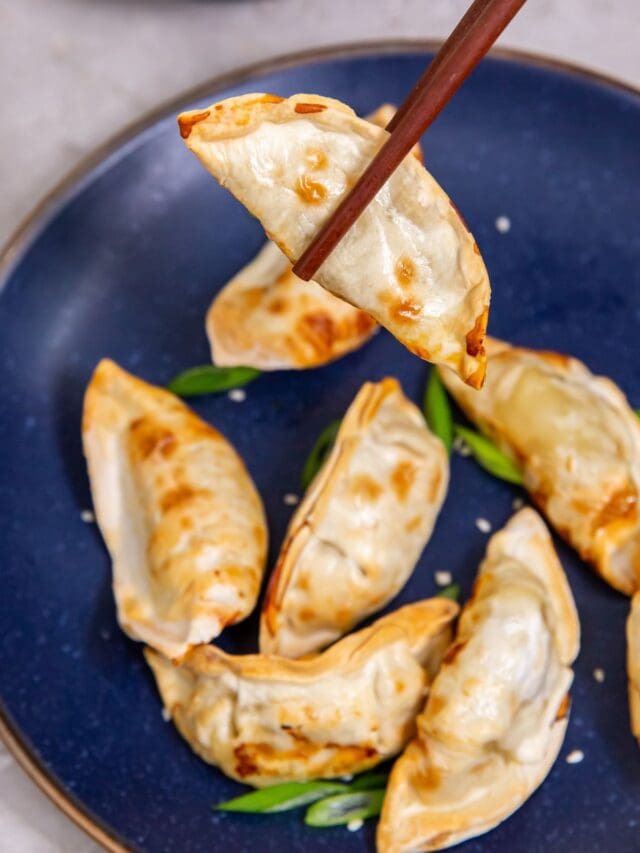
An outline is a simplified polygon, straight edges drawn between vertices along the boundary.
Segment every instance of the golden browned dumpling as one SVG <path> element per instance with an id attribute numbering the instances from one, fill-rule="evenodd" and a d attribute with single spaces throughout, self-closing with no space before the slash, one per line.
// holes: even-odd
<path id="1" fill-rule="evenodd" d="M 561 746 L 567 724 L 568 692 L 573 676 L 571 666 L 579 648 L 579 625 L 571 593 L 544 523 L 533 509 L 524 509 L 512 518 L 505 528 L 491 538 L 472 596 L 462 612 L 454 642 L 445 655 L 442 668 L 434 680 L 425 708 L 417 719 L 417 735 L 397 761 L 391 773 L 378 830 L 378 850 L 382 853 L 441 850 L 488 831 L 520 807 L 547 775 Z"/>
<path id="2" fill-rule="evenodd" d="M 640 742 L 640 592 L 634 595 L 631 602 L 631 607 L 627 623 L 627 664 L 629 684 L 629 700 L 632 734 Z"/>
<path id="3" fill-rule="evenodd" d="M 244 619 L 255 606 L 266 558 L 267 529 L 261 501 L 241 459 L 221 434 L 205 423 L 171 393 L 141 381 L 105 359 L 98 366 L 86 391 L 83 418 L 83 441 L 97 520 L 112 558 L 114 591 L 120 625 L 127 634 L 152 646 L 170 657 L 180 657 L 190 646 L 216 637 L 225 626 Z"/>
<path id="4" fill-rule="evenodd" d="M 230 656 L 212 646 L 195 647 L 177 667 L 157 652 L 147 649 L 146 656 L 156 678 L 163 702 L 182 735 L 203 759 L 221 768 L 227 775 L 258 787 L 282 781 L 326 778 L 359 772 L 398 752 L 414 731 L 414 719 L 450 638 L 450 623 L 458 611 L 456 603 L 437 597 L 404 607 L 339 642 L 321 655 L 298 661 L 267 655 Z"/>
<path id="5" fill-rule="evenodd" d="M 314 281 L 304 282 L 292 273 L 291 263 L 274 243 L 267 242 L 255 259 L 242 269 L 216 296 L 207 314 L 206 325 L 213 361 L 218 366 L 250 366 L 262 370 L 299 369 L 317 367 L 343 356 L 364 344 L 377 329 L 377 324 L 369 315 L 330 293 Z"/>
<path id="6" fill-rule="evenodd" d="M 260 651 L 297 658 L 331 643 L 368 615 L 382 608 L 405 584 L 429 538 L 448 485 L 448 458 L 442 442 L 430 432 L 419 409 L 405 397 L 395 378 L 364 384 L 345 416 L 333 448 L 292 519 L 263 606 L 260 635 Z"/>
<path id="7" fill-rule="evenodd" d="M 315 280 L 335 295 L 366 311 L 419 357 L 452 367 L 470 386 L 481 387 L 485 370 L 484 339 L 490 296 L 490 283 L 476 243 L 441 188 L 414 156 L 408 156 L 319 269 Z M 251 94 L 228 99 L 203 110 L 179 116 L 180 131 L 188 147 L 196 154 L 208 170 L 260 220 L 268 234 L 291 260 L 296 260 L 387 138 L 387 132 L 356 116 L 351 109 L 338 101 L 314 95 L 295 95 L 285 100 L 272 95 Z"/>
<path id="8" fill-rule="evenodd" d="M 471 419 L 524 469 L 525 485 L 535 501 L 555 527 L 598 572 L 613 587 L 627 594 L 633 593 L 640 585 L 640 516 L 638 502 L 640 483 L 640 422 L 617 386 L 608 379 L 594 376 L 579 360 L 555 353 L 523 349 L 495 340 L 488 340 L 489 367 L 485 387 L 474 395 L 449 371 L 440 372 L 446 386 Z"/>
<path id="9" fill-rule="evenodd" d="M 303 282 L 293 274 L 291 263 L 275 244 L 268 241 L 254 260 L 247 265 L 216 295 L 207 314 L 206 327 L 214 363 L 219 366 L 251 366 L 264 371 L 284 369 L 300 369 L 321 366 L 362 346 L 377 329 L 377 324 L 371 316 L 335 296 L 315 282 Z M 383 103 L 367 120 L 384 128 L 395 114 L 395 107 Z M 414 150 L 415 156 L 422 160 L 419 144 Z"/>

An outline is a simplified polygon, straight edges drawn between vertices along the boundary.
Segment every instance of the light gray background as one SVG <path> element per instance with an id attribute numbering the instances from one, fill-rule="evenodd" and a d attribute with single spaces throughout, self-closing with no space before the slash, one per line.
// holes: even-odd
<path id="1" fill-rule="evenodd" d="M 276 55 L 324 45 L 393 37 L 436 38 L 447 35 L 468 4 L 468 0 L 255 0 L 41 0 L 0 0 L 0 246 L 39 199 L 93 148 L 161 102 L 221 72 Z M 576 62 L 640 86 L 640 0 L 529 0 L 499 43 Z M 0 747 L 0 846 L 5 853 L 56 853 L 60 851 L 96 851 L 96 847 L 46 800 Z"/>

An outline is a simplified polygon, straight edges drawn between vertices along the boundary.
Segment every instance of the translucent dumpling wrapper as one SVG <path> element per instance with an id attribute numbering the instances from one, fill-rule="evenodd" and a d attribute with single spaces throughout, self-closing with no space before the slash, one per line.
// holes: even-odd
<path id="1" fill-rule="evenodd" d="M 609 584 L 623 593 L 632 594 L 640 584 L 640 516 L 638 502 L 640 483 L 640 422 L 618 387 L 608 379 L 594 376 L 580 361 L 557 353 L 524 349 L 491 339 L 487 344 L 489 362 L 485 386 L 477 393 L 470 393 L 451 371 L 440 371 L 444 383 L 468 416 L 523 469 L 525 485 L 535 502 L 556 529 Z"/>
<path id="2" fill-rule="evenodd" d="M 314 279 L 329 291 L 371 315 L 419 357 L 452 367 L 470 386 L 481 387 L 485 368 L 484 339 L 490 296 L 489 281 L 478 247 L 443 190 L 413 155 L 408 155 L 319 269 Z M 285 100 L 274 95 L 250 94 L 224 100 L 207 109 L 179 115 L 181 136 L 207 169 L 261 221 L 268 235 L 293 262 L 297 259 L 388 137 L 387 131 L 357 117 L 351 109 L 335 100 L 314 95 L 295 95 Z"/>
<path id="3" fill-rule="evenodd" d="M 275 244 L 269 241 L 254 259 L 239 272 L 215 297 L 207 313 L 206 328 L 214 363 L 219 366 L 250 366 L 261 370 L 298 369 L 317 367 L 339 358 L 363 345 L 379 327 L 371 316 L 330 293 L 314 281 L 304 282 L 293 273 L 291 263 Z M 396 112 L 392 105 L 384 104 L 366 119 L 381 127 L 386 126 Z M 414 154 L 421 160 L 421 150 L 417 145 Z"/>
<path id="4" fill-rule="evenodd" d="M 157 652 L 147 650 L 146 657 L 154 673 L 164 706 L 193 750 L 206 761 L 219 767 L 229 776 L 258 787 L 285 781 L 331 778 L 362 771 L 397 753 L 413 734 L 415 718 L 451 636 L 450 623 L 459 610 L 454 602 L 436 598 L 406 606 L 342 640 L 320 655 L 297 661 L 266 655 L 231 656 L 210 645 L 193 649 L 177 667 Z"/>
<path id="5" fill-rule="evenodd" d="M 365 383 L 347 411 L 331 451 L 292 518 L 263 605 L 260 635 L 260 651 L 297 658 L 331 643 L 371 613 L 383 608 L 408 580 L 429 538 L 448 487 L 448 456 L 441 441 L 430 432 L 419 409 L 405 397 L 397 380 L 388 378 L 376 383 Z"/>
<path id="6" fill-rule="evenodd" d="M 572 596 L 545 525 L 534 510 L 526 508 L 513 517 L 504 529 L 491 538 L 471 598 L 462 611 L 453 645 L 448 649 L 417 723 L 417 735 L 396 762 L 390 776 L 377 835 L 379 853 L 441 850 L 488 831 L 519 808 L 546 777 L 561 747 L 567 725 L 572 666 L 579 647 L 579 625 Z"/>
<path id="7" fill-rule="evenodd" d="M 267 531 L 262 502 L 241 459 L 225 437 L 203 421 L 171 393 L 137 379 L 108 360 L 101 361 L 86 390 L 83 418 L 83 441 L 97 521 L 112 559 L 114 592 L 119 623 L 128 636 L 145 642 L 170 657 L 180 657 L 190 646 L 213 639 L 227 626 L 247 617 L 255 605 L 266 561 Z"/>
<path id="8" fill-rule="evenodd" d="M 633 595 L 630 612 L 627 622 L 627 664 L 629 684 L 629 702 L 632 734 L 640 743 L 640 592 Z"/>

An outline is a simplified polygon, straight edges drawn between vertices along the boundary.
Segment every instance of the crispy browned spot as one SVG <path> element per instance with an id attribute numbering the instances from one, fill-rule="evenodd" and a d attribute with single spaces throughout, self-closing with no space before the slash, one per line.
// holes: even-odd
<path id="1" fill-rule="evenodd" d="M 277 277 L 276 282 L 278 284 L 284 284 L 288 282 L 292 278 L 292 274 L 291 267 L 288 267 Z"/>
<path id="2" fill-rule="evenodd" d="M 321 112 L 327 109 L 326 105 L 315 103 L 297 102 L 294 109 L 296 113 L 303 114 L 316 113 Z"/>
<path id="3" fill-rule="evenodd" d="M 286 300 L 282 297 L 278 297 L 273 299 L 268 306 L 268 311 L 272 313 L 277 314 L 283 313 L 287 309 L 288 305 Z"/>
<path id="4" fill-rule="evenodd" d="M 556 720 L 560 720 L 564 719 L 567 715 L 570 707 L 570 696 L 568 692 L 564 697 L 560 705 L 556 714 Z"/>
<path id="5" fill-rule="evenodd" d="M 415 265 L 411 259 L 405 256 L 401 256 L 397 261 L 394 272 L 397 282 L 403 287 L 409 286 L 415 277 L 416 271 Z"/>
<path id="6" fill-rule="evenodd" d="M 286 729 L 287 723 L 280 724 L 281 729 L 285 729 L 292 742 L 292 749 L 275 748 L 267 743 L 245 743 L 233 749 L 236 760 L 236 772 L 241 778 L 262 773 L 270 775 L 273 771 L 297 761 L 306 764 L 314 759 L 317 754 L 326 751 L 330 751 L 318 772 L 325 776 L 339 776 L 362 764 L 370 764 L 378 752 L 374 748 L 367 746 L 340 745 L 332 742 L 320 743 L 312 742 L 294 728 Z"/>
<path id="7" fill-rule="evenodd" d="M 183 139 L 187 139 L 189 136 L 194 126 L 201 121 L 205 120 L 210 114 L 210 110 L 206 110 L 201 112 L 184 114 L 178 116 L 178 122 L 180 134 Z"/>
<path id="8" fill-rule="evenodd" d="M 358 310 L 355 319 L 355 327 L 357 334 L 362 335 L 368 333 L 371 329 L 377 325 L 375 320 L 365 312 Z"/>
<path id="9" fill-rule="evenodd" d="M 310 608 L 302 608 L 299 612 L 299 619 L 304 622 L 309 622 L 314 620 L 316 616 L 315 612 Z"/>
<path id="10" fill-rule="evenodd" d="M 428 706 L 429 713 L 434 715 L 440 713 L 446 706 L 447 702 L 445 698 L 441 695 L 432 693 L 429 699 Z"/>
<path id="11" fill-rule="evenodd" d="M 443 658 L 443 664 L 452 664 L 460 653 L 464 649 L 466 645 L 466 641 L 461 641 L 455 643 L 448 649 Z"/>
<path id="12" fill-rule="evenodd" d="M 244 778 L 248 776 L 258 774 L 259 768 L 255 760 L 255 756 L 252 751 L 251 745 L 243 744 L 234 749 L 234 753 L 236 760 L 236 771 L 240 777 Z"/>
<path id="13" fill-rule="evenodd" d="M 283 564 L 290 546 L 290 539 L 283 547 L 275 567 L 269 579 L 263 605 L 262 615 L 267 629 L 272 636 L 276 635 L 278 624 L 278 605 L 276 599 L 276 595 L 282 572 Z"/>
<path id="14" fill-rule="evenodd" d="M 322 150 L 316 149 L 308 149 L 305 155 L 306 162 L 312 170 L 316 171 L 324 169 L 328 164 L 328 160 L 326 155 Z"/>
<path id="15" fill-rule="evenodd" d="M 409 300 L 398 300 L 395 304 L 390 307 L 390 313 L 393 319 L 397 322 L 412 322 L 421 314 L 421 307 L 417 304 Z"/>
<path id="16" fill-rule="evenodd" d="M 154 452 L 159 452 L 162 456 L 167 457 L 171 455 L 177 447 L 177 440 L 174 434 L 167 429 L 157 425 L 144 416 L 133 421 L 130 426 L 130 439 L 132 451 L 137 458 L 146 459 Z"/>
<path id="17" fill-rule="evenodd" d="M 606 503 L 600 509 L 598 513 L 592 522 L 592 530 L 595 532 L 601 528 L 605 527 L 612 522 L 623 519 L 632 519 L 636 517 L 638 497 L 637 492 L 633 486 L 629 483 L 625 488 L 621 489 L 609 497 Z"/>
<path id="18" fill-rule="evenodd" d="M 259 548 L 263 548 L 266 544 L 266 533 L 264 527 L 260 525 L 255 525 L 253 528 L 254 539 Z"/>
<path id="19" fill-rule="evenodd" d="M 391 318 L 398 324 L 414 322 L 421 312 L 421 306 L 408 299 L 400 298 L 392 291 L 383 291 L 380 295 L 380 300 L 386 307 Z"/>
<path id="20" fill-rule="evenodd" d="M 475 389 L 478 390 L 483 387 L 486 371 L 486 356 L 484 351 L 478 356 L 480 363 L 474 372 L 471 374 L 464 380 L 466 384 Z"/>
<path id="21" fill-rule="evenodd" d="M 167 512 L 178 505 L 192 498 L 196 493 L 188 484 L 182 484 L 170 490 L 163 495 L 160 500 L 160 505 L 162 512 Z"/>
<path id="22" fill-rule="evenodd" d="M 430 351 L 424 347 L 417 345 L 410 345 L 409 348 L 411 352 L 412 352 L 420 358 L 426 361 L 431 361 L 432 357 Z"/>
<path id="23" fill-rule="evenodd" d="M 243 310 L 252 310 L 261 304 L 268 288 L 261 286 L 255 286 L 242 291 Z"/>
<path id="24" fill-rule="evenodd" d="M 415 480 L 416 474 L 416 468 L 412 462 L 407 460 L 399 463 L 394 469 L 391 474 L 391 484 L 395 494 L 400 501 L 405 500 Z"/>
<path id="25" fill-rule="evenodd" d="M 433 790 L 440 786 L 441 780 L 441 772 L 430 764 L 423 773 L 415 777 L 415 781 L 418 787 L 423 790 Z"/>
<path id="26" fill-rule="evenodd" d="M 473 249 L 474 253 L 480 256 L 481 254 L 478 244 L 474 241 L 473 245 Z"/>
<path id="27" fill-rule="evenodd" d="M 193 527 L 193 523 L 192 519 L 187 516 L 182 516 L 180 519 L 180 527 L 184 530 L 191 530 Z"/>
<path id="28" fill-rule="evenodd" d="M 317 312 L 306 314 L 301 317 L 298 323 L 298 328 L 301 336 L 309 342 L 317 353 L 322 354 L 330 351 L 334 343 L 338 336 L 338 330 L 334 321 L 328 314 L 317 311 Z"/>
<path id="29" fill-rule="evenodd" d="M 295 187 L 295 191 L 301 200 L 306 203 L 312 205 L 320 204 L 327 196 L 327 188 L 321 183 L 314 180 L 307 175 L 303 175 L 298 178 Z"/>
<path id="30" fill-rule="evenodd" d="M 420 526 L 422 522 L 422 517 L 418 515 L 419 516 L 415 516 L 406 523 L 405 527 L 405 531 L 409 533 L 416 531 Z"/>
<path id="31" fill-rule="evenodd" d="M 284 100 L 282 97 L 269 93 L 267 93 L 257 100 L 257 102 L 266 103 L 273 103 L 275 104 L 280 103 Z"/>
<path id="32" fill-rule="evenodd" d="M 474 326 L 466 335 L 466 349 L 468 354 L 473 357 L 479 356 L 484 354 L 484 342 L 488 317 L 488 307 L 485 307 L 481 313 L 476 319 Z"/>
<path id="33" fill-rule="evenodd" d="M 132 622 L 145 621 L 145 613 L 137 601 L 133 598 L 126 598 L 121 605 L 123 615 L 128 620 Z"/>
<path id="34" fill-rule="evenodd" d="M 534 351 L 523 348 L 519 348 L 522 352 L 529 353 L 534 352 L 537 357 L 541 357 L 552 365 L 565 369 L 569 367 L 572 361 L 572 357 L 553 351 L 544 350 L 540 351 Z"/>
<path id="35" fill-rule="evenodd" d="M 336 624 L 341 627 L 346 628 L 351 625 L 353 619 L 353 615 L 351 610 L 345 607 L 337 609 L 335 615 Z"/>
<path id="36" fill-rule="evenodd" d="M 375 501 L 380 495 L 383 489 L 370 475 L 362 473 L 355 476 L 349 481 L 349 491 L 352 496 L 359 498 L 365 501 Z"/>
<path id="37" fill-rule="evenodd" d="M 432 480 L 430 481 L 427 494 L 427 498 L 430 502 L 434 501 L 437 495 L 440 488 L 442 478 L 442 474 L 440 470 L 437 470 L 434 475 Z"/>
<path id="38" fill-rule="evenodd" d="M 443 849 L 448 846 L 451 836 L 451 832 L 443 831 L 433 836 L 429 837 L 429 844 L 433 850 Z"/>
<path id="39" fill-rule="evenodd" d="M 396 680 L 394 685 L 395 691 L 398 694 L 402 693 L 405 689 L 405 685 L 403 681 L 398 679 L 399 680 Z"/>
<path id="40" fill-rule="evenodd" d="M 309 577 L 307 574 L 303 574 L 298 578 L 297 585 L 299 590 L 305 591 L 309 591 Z"/>

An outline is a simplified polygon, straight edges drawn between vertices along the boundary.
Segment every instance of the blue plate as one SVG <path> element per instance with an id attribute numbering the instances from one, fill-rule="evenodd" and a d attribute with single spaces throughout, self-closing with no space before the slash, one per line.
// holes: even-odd
<path id="1" fill-rule="evenodd" d="M 306 829 L 298 812 L 270 817 L 212 814 L 209 806 L 244 790 L 196 757 L 161 715 L 160 701 L 138 645 L 126 639 L 116 624 L 107 555 L 97 529 L 80 518 L 90 499 L 80 441 L 80 413 L 84 387 L 97 361 L 106 354 L 145 379 L 162 384 L 180 370 L 209 358 L 202 320 L 214 292 L 254 255 L 265 238 L 259 225 L 209 177 L 179 139 L 175 112 L 246 91 L 317 92 L 343 99 L 364 114 L 383 101 L 400 102 L 425 66 L 429 46 L 387 44 L 280 61 L 209 85 L 137 128 L 42 210 L 5 255 L 0 300 L 0 362 L 4 368 L 0 408 L 0 673 L 5 737 L 33 776 L 69 814 L 109 848 L 155 851 L 324 851 L 373 849 L 374 823 L 357 832 Z M 637 358 L 640 315 L 640 99 L 614 83 L 521 57 L 499 57 L 483 63 L 423 140 L 427 165 L 458 205 L 480 244 L 494 286 L 490 331 L 516 342 L 574 353 L 596 371 L 611 376 L 640 407 L 640 369 Z M 541 789 L 503 826 L 463 847 L 469 851 L 632 851 L 640 848 L 640 755 L 628 729 L 624 625 L 629 602 L 595 577 L 566 546 L 558 544 L 581 614 L 583 641 L 576 672 L 571 722 L 561 756 Z M 291 513 L 282 495 L 298 491 L 301 465 L 322 426 L 341 415 L 364 380 L 397 375 L 411 397 L 419 401 L 428 368 L 383 332 L 360 351 L 322 370 L 268 374 L 248 387 L 248 400 L 238 405 L 224 395 L 197 401 L 195 409 L 225 432 L 247 461 L 267 507 L 274 557 Z M 484 474 L 471 460 L 453 456 L 451 489 L 431 543 L 395 606 L 434 593 L 433 571 L 448 569 L 467 594 L 487 541 L 473 523 L 481 515 L 498 527 L 509 517 L 517 490 Z M 223 646 L 239 653 L 256 649 L 256 619 L 225 633 Z M 584 751 L 584 762 L 572 766 L 563 759 L 575 748 Z M 503 215 L 512 222 L 508 233 L 499 233 L 494 222 Z M 592 678 L 596 666 L 607 673 L 603 684 Z"/>

